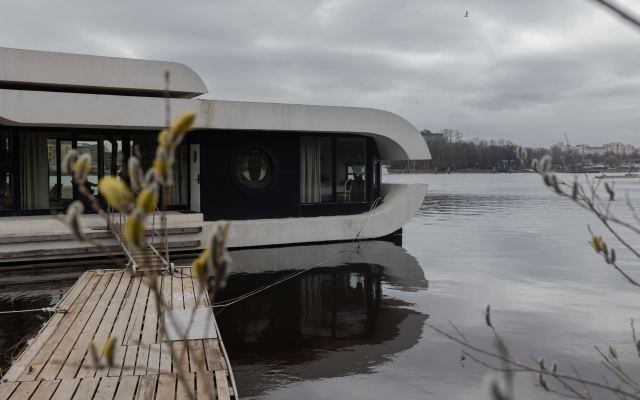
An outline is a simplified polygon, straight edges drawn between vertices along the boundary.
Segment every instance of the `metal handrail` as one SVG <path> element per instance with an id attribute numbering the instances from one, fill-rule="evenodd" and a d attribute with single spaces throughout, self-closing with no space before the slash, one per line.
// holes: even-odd
<path id="1" fill-rule="evenodd" d="M 151 236 L 151 244 L 149 246 L 164 263 L 168 268 L 170 267 L 168 245 L 168 238 L 167 219 L 165 215 L 164 219 L 164 226 L 165 233 L 164 237 L 165 257 L 160 254 L 155 247 L 154 242 L 154 232 L 158 235 L 159 239 L 163 239 L 155 226 L 155 216 L 156 212 L 161 213 L 156 205 L 152 218 L 152 223 L 150 224 L 145 220 L 145 225 L 150 225 L 152 229 Z M 116 220 L 114 211 L 111 207 L 107 207 L 107 213 L 109 219 L 113 225 L 118 225 L 123 233 L 123 228 L 126 224 L 127 220 L 127 215 L 123 212 L 119 210 L 119 220 L 117 223 Z M 136 269 L 137 263 L 129 250 L 127 245 L 125 245 L 126 238 L 121 238 L 116 232 L 112 232 L 119 242 L 121 249 L 129 259 L 129 263 Z M 137 194 L 139 193 L 133 191 Z"/>
<path id="2" fill-rule="evenodd" d="M 159 237 L 159 243 L 162 239 L 162 235 L 158 231 L 155 226 L 155 219 L 156 213 L 161 214 L 161 213 L 156 203 L 154 208 L 151 225 L 145 219 L 145 224 L 150 225 L 152 229 L 151 240 L 151 245 L 157 253 L 154 244 L 154 232 Z M 165 215 L 163 220 L 164 224 L 164 244 L 165 256 L 163 257 L 159 254 L 158 254 L 165 262 L 168 267 L 170 264 L 169 260 L 168 241 L 168 235 L 167 218 Z M 139 193 L 135 190 L 133 190 L 136 197 Z"/>

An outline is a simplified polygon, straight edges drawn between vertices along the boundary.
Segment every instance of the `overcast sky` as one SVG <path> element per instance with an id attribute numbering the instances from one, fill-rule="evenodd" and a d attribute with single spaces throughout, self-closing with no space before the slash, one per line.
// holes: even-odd
<path id="1" fill-rule="evenodd" d="M 179 1 L 43 1 L 3 0 L 3 11 L 0 15 L 0 46 L 4 47 L 181 62 L 191 67 L 203 78 L 210 92 L 204 98 L 230 100 L 369 107 L 391 111 L 410 121 L 416 128 L 437 131 L 447 127 L 462 131 L 465 138 L 506 139 L 529 146 L 546 146 L 564 140 L 565 132 L 572 144 L 587 143 L 594 146 L 615 140 L 640 146 L 640 32 L 590 0 L 340 0 L 318 1 L 287 0 Z M 617 4 L 640 16 L 640 0 L 618 0 Z"/>

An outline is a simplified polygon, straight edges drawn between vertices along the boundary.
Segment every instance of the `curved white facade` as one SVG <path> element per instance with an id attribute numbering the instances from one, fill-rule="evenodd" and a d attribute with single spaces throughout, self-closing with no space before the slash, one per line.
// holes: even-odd
<path id="1" fill-rule="evenodd" d="M 374 109 L 347 107 L 324 106 L 186 99 L 170 99 L 172 114 L 176 115 L 183 110 L 196 109 L 198 117 L 193 129 L 279 131 L 345 133 L 361 134 L 375 139 L 382 159 L 389 160 L 431 159 L 428 147 L 416 128 L 404 119 L 393 113 Z M 15 90 L 0 90 L 0 123 L 5 125 L 89 128 L 151 129 L 160 130 L 165 125 L 165 99 L 158 98 Z"/>
<path id="2" fill-rule="evenodd" d="M 165 91 L 165 71 L 170 72 L 170 90 L 174 97 L 191 98 L 208 92 L 206 86 L 198 74 L 190 68 L 179 63 L 95 56 L 4 48 L 0 47 L 0 84 L 41 85 L 46 88 L 71 90 L 80 88 L 84 90 L 101 89 L 148 92 L 155 93 Z"/>
<path id="3" fill-rule="evenodd" d="M 271 137 L 279 132 L 296 133 L 356 134 L 373 138 L 381 160 L 422 160 L 431 158 L 427 145 L 417 129 L 402 117 L 386 111 L 364 108 L 188 99 L 208 91 L 204 83 L 194 71 L 182 64 L 150 61 L 76 55 L 0 48 L 0 124 L 11 127 L 33 127 L 141 130 L 154 131 L 162 129 L 165 123 L 165 99 L 159 96 L 164 88 L 164 71 L 171 71 L 171 111 L 174 116 L 183 110 L 195 109 L 198 115 L 193 130 L 202 130 L 201 135 L 229 135 L 229 131 L 249 131 L 256 137 L 268 132 Z M 231 222 L 229 247 L 246 247 L 349 240 L 359 237 L 365 239 L 385 236 L 396 231 L 409 221 L 421 204 L 427 189 L 426 185 L 382 184 L 380 188 L 383 202 L 371 212 L 354 215 L 247 220 Z M 186 239 L 200 240 L 200 248 L 204 243 L 212 222 L 201 222 L 202 232 Z M 136 96 L 127 91 L 138 91 Z"/>

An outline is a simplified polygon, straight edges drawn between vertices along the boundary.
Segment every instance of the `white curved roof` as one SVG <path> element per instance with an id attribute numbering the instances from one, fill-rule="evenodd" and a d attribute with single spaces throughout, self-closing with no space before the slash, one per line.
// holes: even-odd
<path id="1" fill-rule="evenodd" d="M 186 109 L 195 109 L 198 117 L 193 128 L 212 129 L 211 134 L 216 134 L 216 130 L 242 130 L 361 134 L 375 139 L 382 160 L 418 160 L 431 159 L 427 144 L 414 126 L 396 114 L 380 110 L 363 108 L 225 101 L 215 100 L 171 99 L 171 109 L 173 116 Z M 0 89 L 0 123 L 6 125 L 90 128 L 162 129 L 165 121 L 165 99 L 159 98 L 11 90 Z"/>
<path id="2" fill-rule="evenodd" d="M 47 90 L 92 93 L 134 93 L 138 95 L 152 95 L 161 96 L 165 88 L 165 71 L 170 71 L 170 87 L 171 97 L 191 98 L 208 92 L 203 80 L 190 68 L 180 63 L 72 54 L 6 48 L 0 47 L 0 87 L 6 88 Z"/>

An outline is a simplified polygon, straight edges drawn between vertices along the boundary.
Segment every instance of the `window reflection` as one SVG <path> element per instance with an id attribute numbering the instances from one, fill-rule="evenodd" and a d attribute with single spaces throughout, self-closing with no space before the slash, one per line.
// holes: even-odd
<path id="1" fill-rule="evenodd" d="M 352 202 L 353 201 L 366 201 L 366 175 L 365 171 L 366 159 L 366 138 L 337 137 L 337 143 L 336 167 L 337 177 L 337 187 L 336 189 L 338 201 Z"/>
<path id="2" fill-rule="evenodd" d="M 0 210 L 12 210 L 14 207 L 13 182 L 13 153 L 12 132 L 8 130 L 0 130 Z"/>
<path id="3" fill-rule="evenodd" d="M 61 160 L 65 158 L 66 153 L 72 149 L 72 141 L 63 139 L 70 139 L 70 134 L 49 133 L 47 141 L 48 162 L 49 208 L 63 208 L 65 204 L 73 201 L 73 191 L 72 176 L 69 174 L 64 174 L 61 169 Z"/>

